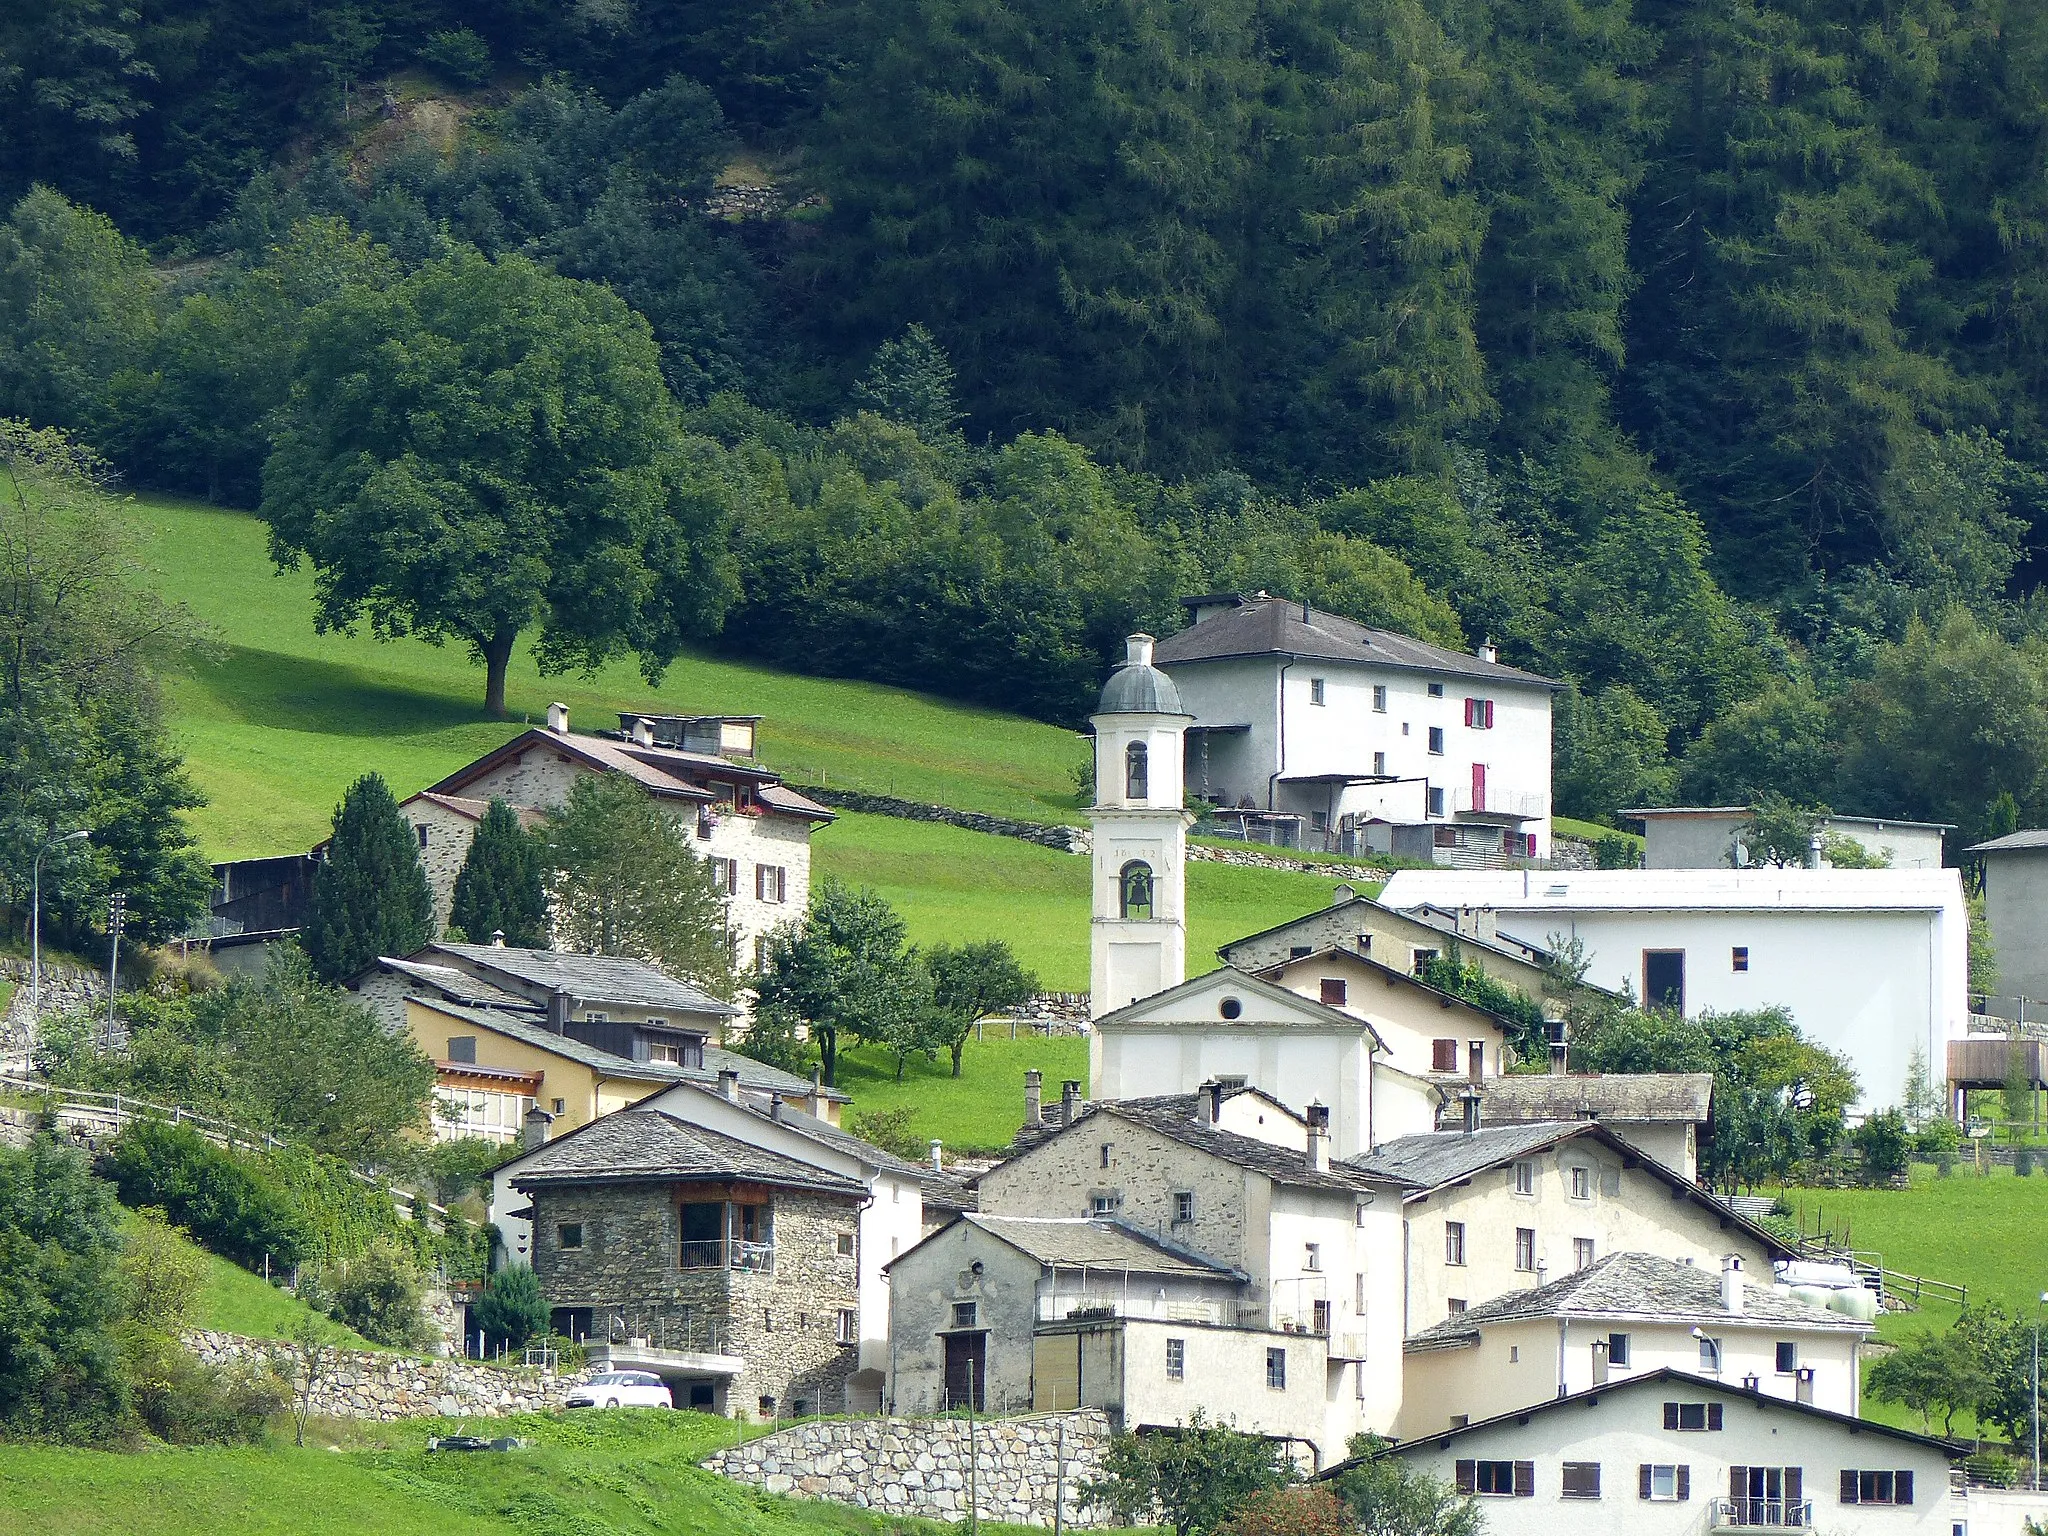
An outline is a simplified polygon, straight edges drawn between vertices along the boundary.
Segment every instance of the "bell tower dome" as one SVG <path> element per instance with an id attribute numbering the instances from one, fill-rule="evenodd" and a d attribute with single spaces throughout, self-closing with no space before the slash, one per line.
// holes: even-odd
<path id="1" fill-rule="evenodd" d="M 1172 680 L 1152 663 L 1154 638 L 1138 633 L 1127 640 L 1127 659 L 1107 680 L 1094 715 L 1095 805 L 1088 813 L 1093 829 L 1093 913 L 1091 933 L 1091 1016 L 1098 1017 L 1185 980 L 1185 888 L 1186 832 L 1193 819 L 1184 811 L 1183 758 L 1185 734 L 1190 724 Z"/>

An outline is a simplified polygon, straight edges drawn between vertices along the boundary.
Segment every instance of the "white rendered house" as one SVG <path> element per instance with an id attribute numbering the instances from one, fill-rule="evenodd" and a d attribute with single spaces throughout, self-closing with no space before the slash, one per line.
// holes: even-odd
<path id="1" fill-rule="evenodd" d="M 1783 1006 L 1806 1036 L 1849 1059 L 1860 1077 L 1862 1110 L 1898 1104 L 1915 1049 L 1939 1073 L 1949 1041 L 1966 1037 L 1968 1025 L 1967 910 L 1957 869 L 1821 870 L 1772 868 L 1739 870 L 1601 871 L 1400 871 L 1379 898 L 1388 906 L 1491 910 L 1499 933 L 1554 948 L 1558 942 L 1582 941 L 1594 983 L 1693 1015 Z"/>
<path id="2" fill-rule="evenodd" d="M 1155 663 L 1170 676 L 1193 723 L 1188 735 L 1188 786 L 1218 806 L 1298 816 L 1305 844 L 1337 851 L 1389 851 L 1445 864 L 1548 857 L 1551 798 L 1551 716 L 1554 682 L 1499 663 L 1491 645 L 1466 655 L 1281 599 L 1220 594 L 1183 600 L 1193 622 L 1157 646 Z"/>

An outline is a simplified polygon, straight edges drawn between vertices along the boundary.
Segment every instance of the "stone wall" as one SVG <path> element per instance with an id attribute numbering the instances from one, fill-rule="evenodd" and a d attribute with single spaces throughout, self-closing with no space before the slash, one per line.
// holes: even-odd
<path id="1" fill-rule="evenodd" d="M 714 1454 L 704 1465 L 721 1475 L 780 1494 L 822 1499 L 902 1516 L 961 1521 L 972 1506 L 979 1518 L 1040 1527 L 1052 1527 L 1057 1496 L 1068 1528 L 1089 1528 L 1111 1523 L 1106 1511 L 1083 1503 L 1079 1488 L 1100 1475 L 1111 1427 L 1105 1414 L 1091 1410 L 973 1422 L 961 1418 L 840 1420 L 799 1425 Z"/>
<path id="2" fill-rule="evenodd" d="M 1047 1035 L 1087 1033 L 1091 1026 L 1091 1001 L 1089 993 L 1041 992 L 1020 1005 L 988 1020 L 984 1028 L 993 1032 L 1011 1024 L 1017 1025 L 1026 1033 L 1036 1032 Z"/>
<path id="3" fill-rule="evenodd" d="M 27 957 L 0 954 L 0 978 L 16 984 L 0 1026 L 0 1065 L 16 1071 L 35 1046 L 35 1030 L 31 1007 L 31 966 Z M 53 959 L 46 951 L 42 963 L 42 1010 L 46 1016 L 77 1012 L 103 1013 L 106 1004 L 105 975 Z"/>
<path id="4" fill-rule="evenodd" d="M 983 833 L 1014 838 L 1068 853 L 1085 853 L 1089 850 L 1088 832 L 1080 827 L 1037 823 L 967 811 L 856 790 L 792 784 L 804 795 L 827 806 L 858 812 L 948 825 Z"/>
<path id="5" fill-rule="evenodd" d="M 1391 878 L 1392 870 L 1366 864 L 1305 859 L 1249 847 L 1221 848 L 1190 844 L 1186 856 L 1192 861 L 1216 862 L 1244 867 L 1268 868 L 1326 876 L 1334 882 L 1381 884 Z"/>
<path id="6" fill-rule="evenodd" d="M 429 1359 L 374 1351 L 332 1351 L 314 1391 L 311 1410 L 315 1416 L 385 1421 L 417 1416 L 490 1417 L 558 1408 L 577 1377 L 524 1368 L 500 1368 L 465 1359 Z M 217 1368 L 294 1369 L 294 1392 L 303 1382 L 287 1345 L 207 1330 L 191 1330 L 184 1335 L 185 1346 L 203 1363 Z"/>

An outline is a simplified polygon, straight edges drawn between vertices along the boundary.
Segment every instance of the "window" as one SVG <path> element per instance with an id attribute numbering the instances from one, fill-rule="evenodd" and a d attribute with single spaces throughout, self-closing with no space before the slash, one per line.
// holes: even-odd
<path id="1" fill-rule="evenodd" d="M 731 858 L 713 857 L 708 860 L 713 877 L 714 886 L 721 894 L 732 896 L 737 894 L 739 875 L 739 860 Z"/>
<path id="2" fill-rule="evenodd" d="M 1153 872 L 1148 864 L 1140 860 L 1132 860 L 1123 865 L 1119 875 L 1121 916 L 1127 920 L 1149 920 L 1153 915 Z"/>
<path id="3" fill-rule="evenodd" d="M 1284 1391 L 1286 1387 L 1286 1349 L 1278 1347 L 1269 1347 L 1266 1351 L 1266 1381 L 1269 1389 Z"/>
<path id="4" fill-rule="evenodd" d="M 677 1042 L 654 1041 L 649 1044 L 648 1061 L 659 1064 L 680 1065 L 682 1060 L 682 1047 Z"/>
<path id="5" fill-rule="evenodd" d="M 1386 755 L 1384 751 L 1374 751 L 1372 758 L 1372 773 L 1376 776 L 1385 776 L 1387 772 L 1386 763 Z"/>
<path id="6" fill-rule="evenodd" d="M 1684 1402 L 1666 1401 L 1663 1405 L 1663 1427 L 1668 1431 L 1720 1431 L 1723 1427 L 1723 1405 L 1718 1402 Z"/>
<path id="7" fill-rule="evenodd" d="M 1328 816 L 1326 811 L 1318 809 L 1310 812 L 1311 829 L 1318 832 L 1326 832 L 1328 828 Z"/>
<path id="8" fill-rule="evenodd" d="M 1577 1200 L 1590 1200 L 1592 1196 L 1592 1169 L 1582 1166 L 1574 1166 L 1569 1169 L 1569 1190 L 1571 1198 Z"/>
<path id="9" fill-rule="evenodd" d="M 1737 946 L 1732 948 L 1731 955 L 1731 966 L 1733 971 L 1739 973 L 1745 973 L 1749 971 L 1749 949 L 1745 946 Z"/>
<path id="10" fill-rule="evenodd" d="M 1699 1368 L 1702 1372 L 1717 1374 L 1721 1368 L 1721 1340 L 1714 1338 L 1702 1337 L 1699 1341 Z"/>
<path id="11" fill-rule="evenodd" d="M 1371 706 L 1373 711 L 1383 713 L 1387 711 L 1387 689 L 1385 685 L 1373 685 L 1371 696 Z"/>
<path id="12" fill-rule="evenodd" d="M 1803 1496 L 1803 1468 L 1732 1465 L 1729 1470 L 1732 1525 L 1804 1528 L 1811 1524 L 1809 1508 Z"/>
<path id="13" fill-rule="evenodd" d="M 1639 1466 L 1639 1497 L 1644 1500 L 1663 1502 L 1686 1502 L 1690 1498 L 1689 1465 L 1643 1464 Z"/>
<path id="14" fill-rule="evenodd" d="M 1458 1042 L 1454 1039 L 1439 1038 L 1432 1041 L 1432 1070 L 1441 1073 L 1455 1073 L 1457 1069 Z M 1419 973 L 1427 963 L 1422 957 L 1426 954 L 1433 958 L 1434 951 L 1418 951 L 1416 969 Z"/>
<path id="15" fill-rule="evenodd" d="M 558 1246 L 565 1250 L 582 1249 L 584 1240 L 584 1229 L 582 1223 L 564 1223 L 557 1227 Z"/>
<path id="16" fill-rule="evenodd" d="M 1320 1243 L 1307 1243 L 1305 1247 L 1304 1262 L 1304 1269 L 1308 1272 L 1320 1272 Z"/>
<path id="17" fill-rule="evenodd" d="M 782 866 L 756 865 L 755 895 L 757 900 L 767 903 L 779 904 L 787 902 L 787 870 Z"/>
<path id="18" fill-rule="evenodd" d="M 608 1013 L 597 1011 L 586 1011 L 583 1017 L 583 1021 L 589 1023 L 609 1023 Z"/>
<path id="19" fill-rule="evenodd" d="M 1469 697 L 1464 700 L 1465 725 L 1469 728 L 1478 729 L 1492 729 L 1494 724 L 1493 701 L 1485 699 Z"/>
<path id="20" fill-rule="evenodd" d="M 1516 1228 L 1515 1233 L 1515 1267 L 1518 1272 L 1533 1272 L 1536 1266 L 1536 1234 L 1533 1228 Z"/>
<path id="21" fill-rule="evenodd" d="M 1427 814 L 1436 817 L 1442 817 L 1445 813 L 1445 791 L 1440 787 L 1430 787 L 1427 792 Z"/>
<path id="22" fill-rule="evenodd" d="M 1121 1204 L 1121 1192 L 1109 1192 L 1091 1196 L 1091 1215 L 1098 1219 L 1112 1218 L 1120 1212 Z"/>
<path id="23" fill-rule="evenodd" d="M 476 1063 L 477 1037 L 473 1036 L 448 1037 L 446 1059 L 452 1063 Z"/>
<path id="24" fill-rule="evenodd" d="M 1310 703 L 1314 706 L 1322 706 L 1326 703 L 1325 694 L 1325 680 L 1321 678 L 1311 678 L 1310 683 Z"/>
<path id="25" fill-rule="evenodd" d="M 844 1345 L 858 1342 L 858 1325 L 857 1314 L 854 1309 L 838 1309 L 836 1313 L 835 1330 L 835 1342 Z"/>
<path id="26" fill-rule="evenodd" d="M 1462 1266 L 1466 1263 L 1465 1226 L 1462 1222 L 1445 1222 L 1445 1260 L 1446 1264 Z"/>
<path id="27" fill-rule="evenodd" d="M 1138 742 L 1131 742 L 1126 749 L 1126 798 L 1141 800 L 1148 798 L 1149 793 L 1148 749 L 1145 744 Z"/>
<path id="28" fill-rule="evenodd" d="M 855 1234 L 848 1232 L 837 1233 L 835 1239 L 835 1252 L 842 1257 L 852 1257 L 855 1253 Z"/>
<path id="29" fill-rule="evenodd" d="M 1775 1370 L 1781 1374 L 1795 1374 L 1799 1367 L 1797 1342 L 1781 1341 L 1775 1345 Z"/>
<path id="30" fill-rule="evenodd" d="M 1445 749 L 1443 728 L 1433 726 L 1428 728 L 1427 751 L 1433 755 L 1442 755 Z"/>
<path id="31" fill-rule="evenodd" d="M 1535 1164 L 1528 1160 L 1519 1160 L 1512 1165 L 1513 1177 L 1513 1193 L 1527 1196 L 1535 1194 Z"/>
<path id="32" fill-rule="evenodd" d="M 1510 1346 L 1509 1351 L 1509 1363 L 1518 1363 L 1520 1358 L 1519 1351 L 1519 1346 Z"/>
<path id="33" fill-rule="evenodd" d="M 1242 1005 L 1241 1000 L 1233 996 L 1226 996 L 1219 1001 L 1219 1015 L 1226 1020 L 1234 1020 L 1240 1017 L 1242 1012 Z"/>
<path id="34" fill-rule="evenodd" d="M 1840 1502 L 1844 1504 L 1880 1504 L 1908 1506 L 1914 1503 L 1914 1473 L 1910 1470 L 1861 1471 L 1845 1469 L 1840 1472 Z"/>
<path id="35" fill-rule="evenodd" d="M 1165 1367 L 1167 1379 L 1176 1381 L 1185 1380 L 1185 1339 L 1169 1337 L 1165 1341 Z"/>
<path id="36" fill-rule="evenodd" d="M 1682 1015 L 1685 1010 L 1684 950 L 1643 950 L 1642 955 L 1642 995 L 1648 1007 L 1669 1009 Z"/>
<path id="37" fill-rule="evenodd" d="M 1319 1001 L 1326 1006 L 1341 1007 L 1347 1002 L 1347 986 L 1344 978 L 1324 977 L 1319 980 Z"/>
<path id="38" fill-rule="evenodd" d="M 1468 1308 L 1468 1300 L 1461 1298 L 1448 1298 L 1447 1303 L 1447 1316 L 1454 1317 L 1464 1314 Z"/>
<path id="39" fill-rule="evenodd" d="M 1608 1335 L 1608 1359 L 1611 1366 L 1628 1366 L 1630 1362 L 1630 1350 L 1631 1336 L 1623 1331 Z"/>
<path id="40" fill-rule="evenodd" d="M 957 1329 L 971 1329 L 976 1327 L 978 1322 L 978 1303 L 973 1301 L 954 1302 L 951 1310 L 952 1326 Z"/>
<path id="41" fill-rule="evenodd" d="M 1428 696 L 1432 698 L 1442 698 L 1444 694 L 1444 685 L 1439 682 L 1432 682 L 1427 685 Z"/>
<path id="42" fill-rule="evenodd" d="M 428 846 L 429 838 L 429 825 L 420 822 L 416 827 L 417 838 L 419 847 L 424 849 Z"/>
<path id="43" fill-rule="evenodd" d="M 1331 1325 L 1331 1305 L 1327 1299 L 1313 1301 L 1312 1307 L 1312 1331 L 1318 1335 L 1328 1336 Z"/>
<path id="44" fill-rule="evenodd" d="M 1574 1270 L 1584 1270 L 1592 1266 L 1595 1261 L 1595 1241 L 1590 1238 L 1574 1238 Z"/>
<path id="45" fill-rule="evenodd" d="M 1534 1462 L 1459 1460 L 1456 1464 L 1457 1491 L 1462 1494 L 1501 1497 L 1534 1497 Z"/>
<path id="46" fill-rule="evenodd" d="M 1562 1465 L 1562 1497 L 1570 1499 L 1598 1499 L 1600 1495 L 1600 1464 L 1596 1462 L 1568 1462 Z"/>
<path id="47" fill-rule="evenodd" d="M 1111 1165 L 1113 1148 L 1113 1143 L 1109 1142 L 1100 1143 L 1099 1151 L 1100 1167 L 1107 1170 Z"/>
<path id="48" fill-rule="evenodd" d="M 557 1097 L 552 1100 L 552 1113 L 559 1116 L 565 1112 L 565 1099 Z"/>
<path id="49" fill-rule="evenodd" d="M 1195 1213 L 1195 1197 L 1192 1191 L 1179 1191 L 1174 1194 L 1174 1223 L 1191 1223 Z"/>

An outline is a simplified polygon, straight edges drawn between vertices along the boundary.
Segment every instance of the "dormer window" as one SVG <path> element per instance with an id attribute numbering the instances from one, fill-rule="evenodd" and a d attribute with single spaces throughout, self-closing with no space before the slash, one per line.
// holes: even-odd
<path id="1" fill-rule="evenodd" d="M 1149 797 L 1148 749 L 1142 742 L 1131 742 L 1126 749 L 1126 798 L 1142 800 Z"/>
<path id="2" fill-rule="evenodd" d="M 1150 866 L 1142 860 L 1133 860 L 1126 863 L 1119 872 L 1121 916 L 1126 919 L 1149 920 L 1153 915 L 1153 873 Z"/>

